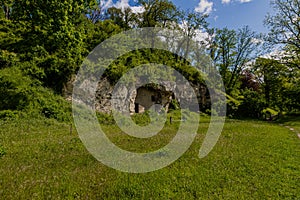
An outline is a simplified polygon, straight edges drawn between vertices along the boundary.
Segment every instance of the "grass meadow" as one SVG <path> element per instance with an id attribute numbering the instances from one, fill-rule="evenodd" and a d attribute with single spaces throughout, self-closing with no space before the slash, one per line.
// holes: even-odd
<path id="1" fill-rule="evenodd" d="M 74 126 L 70 133 L 70 124 L 62 123 L 49 119 L 27 119 L 0 120 L 0 199 L 300 199 L 300 140 L 295 133 L 277 123 L 273 123 L 251 120 L 227 120 L 221 136 L 217 144 L 209 155 L 202 159 L 198 158 L 199 150 L 209 124 L 209 118 L 202 118 L 196 138 L 189 150 L 178 160 L 169 166 L 157 171 L 143 174 L 128 174 L 107 167 L 96 160 L 85 148 L 78 136 Z M 103 124 L 103 128 L 112 141 L 123 148 L 131 151 L 142 152 L 163 146 L 168 143 L 176 131 L 178 123 L 167 124 L 163 131 L 152 139 L 140 140 L 125 136 L 114 124 Z M 300 130 L 300 118 L 296 120 L 286 120 L 282 123 Z"/>

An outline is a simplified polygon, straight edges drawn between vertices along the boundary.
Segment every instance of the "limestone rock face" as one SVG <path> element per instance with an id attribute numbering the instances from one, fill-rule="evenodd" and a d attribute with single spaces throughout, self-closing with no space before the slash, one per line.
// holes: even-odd
<path id="1" fill-rule="evenodd" d="M 149 85 L 136 88 L 134 84 L 129 85 L 131 86 L 119 85 L 116 88 L 107 78 L 103 78 L 98 84 L 96 88 L 94 83 L 83 82 L 81 86 L 83 89 L 83 95 L 87 95 L 87 99 L 92 99 L 95 97 L 95 102 L 84 102 L 89 105 L 93 105 L 97 111 L 105 113 L 111 113 L 113 108 L 113 107 L 120 112 L 129 112 L 130 114 L 143 112 L 149 109 L 154 105 L 158 105 L 166 111 L 168 111 L 170 102 L 175 98 L 183 109 L 199 110 L 199 106 L 201 108 L 209 103 L 209 99 L 206 86 L 202 84 L 194 85 L 190 85 L 187 83 L 177 83 L 170 81 L 166 81 L 162 82 L 162 85 Z M 71 99 L 72 90 L 73 88 L 69 85 L 65 95 L 67 99 Z M 198 102 L 193 101 L 193 95 L 190 87 L 192 86 L 193 90 L 196 95 Z M 93 93 L 95 96 L 91 96 Z"/>
<path id="2" fill-rule="evenodd" d="M 104 78 L 99 82 L 96 93 L 96 98 L 95 107 L 97 111 L 106 113 L 110 113 L 111 111 L 111 99 L 112 95 L 113 87 L 107 78 Z"/>
<path id="3" fill-rule="evenodd" d="M 183 106 L 182 108 L 188 108 L 194 110 L 199 110 L 199 104 L 202 105 L 207 103 L 207 90 L 205 86 L 201 84 L 197 85 L 190 85 L 188 83 L 184 84 L 172 82 L 163 82 L 163 85 L 156 85 L 155 87 L 143 86 L 136 89 L 134 85 L 128 86 L 120 86 L 115 89 L 113 85 L 106 79 L 104 79 L 99 83 L 96 95 L 96 110 L 100 112 L 109 113 L 111 112 L 113 107 L 120 112 L 138 113 L 146 111 L 150 108 L 155 104 L 160 104 L 165 111 L 168 111 L 169 105 L 173 98 L 175 98 L 179 101 L 180 105 L 185 105 L 186 107 Z M 199 103 L 191 103 L 193 99 L 193 95 L 190 89 L 188 89 L 192 86 L 197 98 Z M 175 92 L 178 95 L 174 95 Z M 112 96 L 114 97 L 112 100 Z"/>

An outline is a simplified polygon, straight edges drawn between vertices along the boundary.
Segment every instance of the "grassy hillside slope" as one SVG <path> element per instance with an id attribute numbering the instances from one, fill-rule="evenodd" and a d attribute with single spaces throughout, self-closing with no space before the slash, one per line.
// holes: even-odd
<path id="1" fill-rule="evenodd" d="M 106 167 L 92 157 L 82 144 L 74 128 L 71 134 L 69 124 L 61 123 L 51 119 L 16 119 L 12 120 L 0 121 L 0 193 L 1 199 L 200 199 L 300 199 L 300 141 L 296 134 L 277 124 L 255 121 L 248 121 L 228 120 L 219 141 L 212 152 L 203 159 L 199 159 L 197 155 L 209 124 L 206 119 L 200 123 L 199 134 L 190 149 L 176 162 L 161 170 L 144 174 L 127 174 Z M 173 124 L 168 126 L 163 133 L 158 135 L 151 141 L 134 140 L 130 138 L 121 136 L 121 132 L 112 125 L 103 125 L 110 139 L 123 148 L 138 151 L 143 151 L 151 146 L 150 142 L 161 141 L 161 145 L 167 144 L 177 126 Z"/>

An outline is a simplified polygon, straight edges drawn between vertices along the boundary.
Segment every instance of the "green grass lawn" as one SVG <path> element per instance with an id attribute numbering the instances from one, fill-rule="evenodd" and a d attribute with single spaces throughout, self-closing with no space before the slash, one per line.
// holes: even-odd
<path id="1" fill-rule="evenodd" d="M 280 123 L 284 125 L 292 128 L 295 129 L 295 132 L 300 133 L 300 116 L 289 116 L 285 117 L 279 121 Z"/>
<path id="2" fill-rule="evenodd" d="M 257 121 L 250 121 L 228 120 L 217 144 L 211 153 L 203 159 L 198 158 L 199 150 L 209 124 L 207 120 L 202 121 L 195 141 L 188 151 L 178 160 L 166 168 L 157 171 L 144 174 L 131 174 L 123 173 L 107 167 L 96 160 L 84 147 L 75 130 L 71 134 L 69 124 L 59 123 L 53 120 L 45 119 L 21 119 L 23 120 L 0 121 L 0 199 L 300 199 L 300 140 L 296 134 L 277 124 Z M 165 145 L 174 135 L 177 124 L 167 126 L 162 133 L 152 138 L 144 141 L 130 138 L 122 135 L 120 130 L 111 125 L 105 125 L 105 129 L 110 139 L 125 149 L 140 152 Z"/>

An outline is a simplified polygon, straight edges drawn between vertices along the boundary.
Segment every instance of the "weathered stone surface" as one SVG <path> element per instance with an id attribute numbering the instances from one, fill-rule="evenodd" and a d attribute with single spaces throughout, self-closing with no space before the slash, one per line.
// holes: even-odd
<path id="1" fill-rule="evenodd" d="M 112 95 L 113 87 L 107 78 L 103 78 L 99 83 L 97 88 L 96 95 L 95 109 L 100 112 L 109 113 L 111 112 L 111 99 Z"/>
<path id="2" fill-rule="evenodd" d="M 107 78 L 103 78 L 98 84 L 90 83 L 86 80 L 81 86 L 83 93 L 82 95 L 86 95 L 87 99 L 93 99 L 92 95 L 94 91 L 95 102 L 84 102 L 90 105 L 94 105 L 96 110 L 100 112 L 107 113 L 111 113 L 113 107 L 112 103 L 114 103 L 114 108 L 121 112 L 126 112 L 135 113 L 137 110 L 136 106 L 138 106 L 139 113 L 149 109 L 152 105 L 157 104 L 161 104 L 167 112 L 170 103 L 175 93 L 178 95 L 174 97 L 179 101 L 181 108 L 188 108 L 194 110 L 198 110 L 200 104 L 200 108 L 208 103 L 209 99 L 207 89 L 204 84 L 191 85 L 198 99 L 198 104 L 191 103 L 193 99 L 193 95 L 191 91 L 189 83 L 177 83 L 170 81 L 166 81 L 162 82 L 162 85 L 155 85 L 155 87 L 144 86 L 136 89 L 133 83 L 131 86 L 120 85 L 116 88 L 110 82 Z M 71 100 L 73 87 L 68 83 L 65 92 L 65 97 Z M 97 88 L 94 86 L 97 85 Z M 188 107 L 181 106 L 183 105 Z"/>

